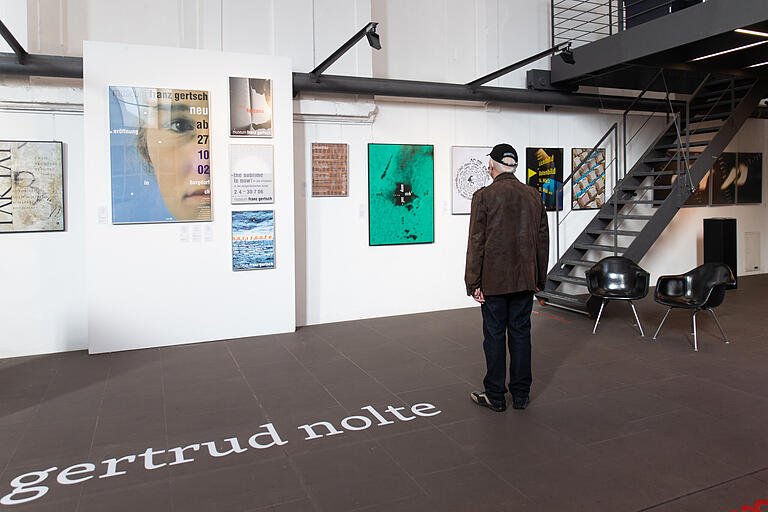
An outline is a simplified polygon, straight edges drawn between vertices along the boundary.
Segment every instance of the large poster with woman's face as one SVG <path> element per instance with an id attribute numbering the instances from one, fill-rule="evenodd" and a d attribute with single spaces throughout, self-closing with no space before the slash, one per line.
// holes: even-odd
<path id="1" fill-rule="evenodd" d="M 109 87 L 110 146 L 113 224 L 211 220 L 211 197 L 208 98 L 208 91 L 131 87 Z"/>

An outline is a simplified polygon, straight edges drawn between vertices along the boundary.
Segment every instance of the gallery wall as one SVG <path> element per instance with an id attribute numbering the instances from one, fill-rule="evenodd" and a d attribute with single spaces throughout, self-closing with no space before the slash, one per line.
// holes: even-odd
<path id="1" fill-rule="evenodd" d="M 291 74 L 289 60 L 275 57 L 109 43 L 86 42 L 84 59 L 85 87 L 85 125 L 86 227 L 87 289 L 89 352 L 94 353 L 294 331 L 295 327 L 294 247 Z M 212 222 L 114 225 L 110 200 L 110 138 L 108 87 L 112 85 L 208 91 L 210 148 Z M 229 144 L 274 145 L 275 199 L 273 204 L 244 207 L 230 205 Z M 272 78 L 273 137 L 258 139 L 229 139 L 229 77 Z M 275 268 L 237 272 L 232 269 L 232 214 L 233 210 L 275 210 Z"/>
<path id="2" fill-rule="evenodd" d="M 463 276 L 469 216 L 451 214 L 451 146 L 487 146 L 502 142 L 511 142 L 521 156 L 517 176 L 525 179 L 525 146 L 565 148 L 565 176 L 571 171 L 570 148 L 593 146 L 619 117 L 587 110 L 555 109 L 546 112 L 540 107 L 504 107 L 492 112 L 478 106 L 379 101 L 376 121 L 369 125 L 302 122 L 296 124 L 294 149 L 297 187 L 297 323 L 301 325 L 465 307 L 477 304 L 465 294 Z M 416 246 L 369 247 L 368 243 L 368 165 L 367 144 L 373 142 L 435 145 L 435 243 Z M 659 275 L 682 272 L 702 263 L 702 218 L 727 216 L 738 218 L 739 275 L 765 272 L 745 269 L 743 245 L 745 232 L 760 232 L 763 256 L 766 252 L 766 201 L 762 205 L 683 208 L 641 263 L 656 279 Z M 349 143 L 349 197 L 311 197 L 311 166 L 310 143 Z M 729 147 L 728 151 L 766 152 L 765 120 L 750 120 Z M 596 210 L 567 210 L 560 214 L 561 253 L 595 215 Z M 555 213 L 550 211 L 550 267 L 555 264 Z M 663 128 L 661 119 L 649 122 L 642 132 L 645 145 L 651 134 Z M 645 148 L 639 143 L 630 148 L 629 161 L 634 162 Z M 630 119 L 630 132 L 645 120 L 641 115 Z M 609 161 L 613 159 L 613 144 L 607 143 Z M 613 166 L 609 170 L 609 188 L 612 184 Z"/>
<path id="3" fill-rule="evenodd" d="M 591 146 L 618 117 L 613 113 L 534 106 L 511 106 L 396 100 L 390 98 L 304 96 L 294 101 L 293 148 L 295 187 L 291 190 L 296 210 L 295 289 L 296 320 L 299 325 L 470 306 L 461 283 L 468 217 L 450 214 L 450 149 L 452 145 L 491 145 L 501 140 L 511 142 L 522 155 L 526 145 L 564 147 L 567 156 L 572 146 Z M 54 0 L 46 3 L 17 0 L 0 4 L 0 15 L 31 53 L 82 56 L 84 39 L 244 53 L 237 65 L 250 65 L 262 55 L 285 57 L 293 71 L 308 72 L 370 20 L 379 22 L 383 50 L 374 52 L 362 41 L 327 71 L 336 74 L 464 83 L 549 47 L 549 0 L 506 1 L 502 0 L 322 0 L 181 0 L 162 2 L 107 0 Z M 129 246 L 147 237 L 176 253 L 181 238 L 180 226 L 159 226 L 112 232 L 126 227 L 97 224 L 103 202 L 86 196 L 83 152 L 90 137 L 83 138 L 82 81 L 4 77 L 0 82 L 0 130 L 5 138 L 65 141 L 67 229 L 64 233 L 2 235 L 0 252 L 14 254 L 14 265 L 0 266 L 0 282 L 12 284 L 0 301 L 0 324 L 8 326 L 9 336 L 0 336 L 0 357 L 86 348 L 88 335 L 88 301 L 85 290 L 86 262 L 76 248 L 85 244 L 86 231 L 125 238 L 115 243 L 137 257 L 129 263 L 143 282 L 151 290 L 158 276 L 162 282 L 187 286 L 179 277 L 198 268 L 184 261 L 173 279 L 149 268 L 146 255 Z M 435 144 L 435 243 L 415 246 L 368 247 L 367 223 L 367 144 L 373 142 Z M 701 261 L 701 218 L 713 216 L 737 216 L 741 275 L 745 231 L 760 232 L 763 262 L 768 261 L 766 190 L 762 205 L 683 209 L 641 263 L 655 276 L 684 270 Z M 311 198 L 309 149 L 312 142 L 349 143 L 350 192 L 346 198 Z M 102 311 L 89 319 L 104 336 L 112 327 L 149 318 L 156 333 L 168 327 L 160 312 L 169 302 L 151 301 L 134 317 L 145 296 L 135 291 L 107 303 L 131 308 L 134 313 Z M 764 151 L 768 121 L 751 119 L 728 150 Z M 216 230 L 213 239 L 180 254 L 192 254 L 211 268 L 228 258 L 221 244 L 226 237 Z M 119 269 L 111 267 L 101 240 L 95 270 L 104 282 L 88 284 L 99 295 L 106 296 L 111 278 L 126 286 Z M 567 245 L 592 217 L 590 212 L 573 212 L 559 228 Z M 492 85 L 525 87 L 525 69 L 548 66 L 546 59 L 493 81 Z M 629 160 L 635 160 L 662 124 L 654 119 L 632 145 Z M 259 296 L 252 288 L 241 289 L 225 278 L 223 288 L 244 304 Z M 201 308 L 190 302 L 171 303 L 175 316 L 198 314 Z M 226 329 L 206 332 L 197 339 L 218 339 L 237 334 Z M 212 156 L 226 166 L 226 142 L 218 141 Z M 206 314 L 231 315 L 231 311 L 216 310 L 211 297 L 203 308 Z M 208 69 L 183 84 L 205 82 Z M 175 65 L 156 72 L 180 73 Z M 224 184 L 215 185 L 221 198 Z M 123 83 L 134 84 L 133 74 Z"/>
<path id="4" fill-rule="evenodd" d="M 525 146 L 565 147 L 570 157 L 570 147 L 591 147 L 615 121 L 615 116 L 596 114 L 592 111 L 558 109 L 546 113 L 541 107 L 506 107 L 489 112 L 481 105 L 418 104 L 413 102 L 377 101 L 378 115 L 370 126 L 308 122 L 296 124 L 294 145 L 297 188 L 297 321 L 299 325 L 472 306 L 475 302 L 466 296 L 463 279 L 469 215 L 452 215 L 451 146 L 492 146 L 501 142 L 513 143 L 521 157 L 518 175 L 525 180 Z M 368 162 L 367 143 L 434 144 L 435 218 L 435 243 L 420 245 L 368 246 Z M 349 197 L 311 197 L 311 142 L 347 143 L 349 147 Z M 571 214 L 561 229 L 561 235 L 580 230 L 591 218 L 595 211 L 578 211 Z M 550 232 L 554 238 L 555 213 L 550 213 Z M 555 262 L 553 249 L 549 265 Z"/>
<path id="5" fill-rule="evenodd" d="M 85 199 L 83 168 L 83 129 L 82 116 L 44 112 L 34 114 L 0 111 L 0 140 L 56 140 L 64 142 L 64 181 L 65 231 L 22 233 L 0 233 L 0 309 L 0 358 L 40 353 L 68 351 L 87 348 L 87 315 L 85 286 L 86 268 L 84 263 L 85 229 L 84 223 Z"/>

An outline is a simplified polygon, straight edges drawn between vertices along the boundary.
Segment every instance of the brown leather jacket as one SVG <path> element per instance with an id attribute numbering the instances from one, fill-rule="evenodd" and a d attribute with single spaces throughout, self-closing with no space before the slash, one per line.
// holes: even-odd
<path id="1" fill-rule="evenodd" d="M 527 290 L 544 289 L 548 262 L 549 240 L 548 220 L 540 195 L 534 188 L 522 183 L 511 173 L 502 173 L 489 185 L 477 191 L 472 200 L 468 243 L 465 272 L 465 282 L 468 295 L 472 295 L 475 289 L 480 288 L 485 295 L 497 295 Z"/>

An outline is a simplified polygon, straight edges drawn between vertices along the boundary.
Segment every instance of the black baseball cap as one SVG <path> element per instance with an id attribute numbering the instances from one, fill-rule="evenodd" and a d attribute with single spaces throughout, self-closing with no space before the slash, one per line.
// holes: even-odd
<path id="1" fill-rule="evenodd" d="M 514 159 L 516 164 L 518 161 L 518 156 L 516 151 L 511 145 L 507 144 L 497 144 L 492 150 L 489 155 L 493 160 L 503 165 L 510 165 L 502 160 L 505 158 L 510 157 Z"/>

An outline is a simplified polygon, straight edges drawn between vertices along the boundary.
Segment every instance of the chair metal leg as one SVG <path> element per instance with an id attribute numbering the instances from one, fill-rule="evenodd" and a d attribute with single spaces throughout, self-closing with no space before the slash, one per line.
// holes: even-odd
<path id="1" fill-rule="evenodd" d="M 692 318 L 693 322 L 693 330 L 694 346 L 694 350 L 698 352 L 697 343 L 697 338 L 696 319 L 696 315 L 699 311 L 695 311 Z"/>
<path id="2" fill-rule="evenodd" d="M 628 301 L 632 309 L 639 329 L 642 337 L 644 337 L 644 332 L 641 324 L 635 307 L 632 301 Z"/>
<path id="3" fill-rule="evenodd" d="M 669 306 L 669 308 L 666 312 L 654 335 L 652 339 L 656 340 L 657 337 L 663 324 L 667 318 L 669 314 L 673 308 Z"/>
<path id="4" fill-rule="evenodd" d="M 598 325 L 607 299 L 603 299 L 595 324 L 593 328 L 593 334 L 595 334 Z"/>
<path id="5" fill-rule="evenodd" d="M 720 331 L 724 341 L 727 345 L 729 342 L 721 326 L 721 325 L 712 308 L 706 308 L 712 315 Z"/>

